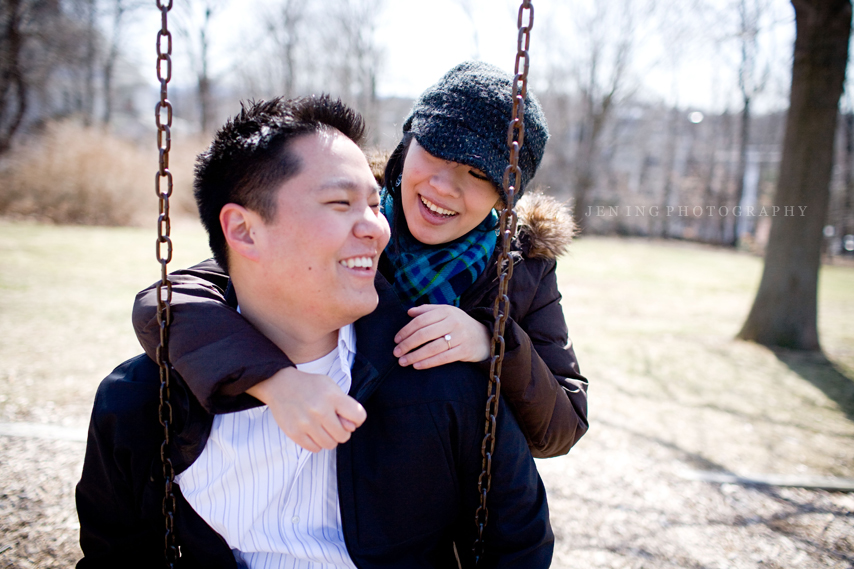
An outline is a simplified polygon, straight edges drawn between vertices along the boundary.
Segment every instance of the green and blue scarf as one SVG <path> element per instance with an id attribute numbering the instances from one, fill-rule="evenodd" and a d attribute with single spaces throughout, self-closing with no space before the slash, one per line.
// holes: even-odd
<path id="1" fill-rule="evenodd" d="M 495 229 L 499 218 L 494 209 L 478 226 L 467 234 L 453 241 L 437 245 L 429 245 L 422 243 L 410 235 L 408 231 L 398 231 L 385 251 L 394 271 L 392 285 L 401 301 L 411 306 L 426 304 L 444 304 L 459 306 L 461 296 L 476 280 L 484 270 L 494 250 L 497 240 Z M 385 190 L 382 195 L 382 210 L 393 228 L 393 198 Z"/>

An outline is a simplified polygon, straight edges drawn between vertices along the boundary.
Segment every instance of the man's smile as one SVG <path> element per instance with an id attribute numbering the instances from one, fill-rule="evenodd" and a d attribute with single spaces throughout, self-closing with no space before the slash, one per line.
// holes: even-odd
<path id="1" fill-rule="evenodd" d="M 364 269 L 372 269 L 374 265 L 373 257 L 369 256 L 356 256 L 340 260 L 339 263 L 343 266 L 351 269 L 355 268 Z"/>

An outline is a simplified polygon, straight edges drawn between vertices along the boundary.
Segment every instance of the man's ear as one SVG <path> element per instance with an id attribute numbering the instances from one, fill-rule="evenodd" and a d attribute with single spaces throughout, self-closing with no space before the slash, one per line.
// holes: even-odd
<path id="1" fill-rule="evenodd" d="M 260 216 L 240 205 L 233 203 L 228 203 L 222 207 L 219 217 L 220 223 L 229 249 L 232 254 L 241 256 L 256 262 L 260 258 L 256 236 L 257 229 L 262 225 Z"/>

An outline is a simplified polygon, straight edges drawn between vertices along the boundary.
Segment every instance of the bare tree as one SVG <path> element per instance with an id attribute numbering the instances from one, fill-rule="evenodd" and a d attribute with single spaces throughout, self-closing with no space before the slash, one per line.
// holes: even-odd
<path id="1" fill-rule="evenodd" d="M 96 95 L 95 76 L 98 53 L 97 10 L 96 0 L 77 0 L 82 3 L 83 17 L 86 31 L 85 35 L 84 78 L 84 85 L 82 103 L 82 112 L 84 125 L 91 125 L 93 119 Z"/>
<path id="2" fill-rule="evenodd" d="M 729 177 L 729 161 L 721 161 L 718 156 L 722 149 L 725 153 L 730 139 L 730 113 L 726 109 L 721 115 L 704 121 L 710 123 L 708 129 L 706 165 L 705 176 L 703 186 L 703 209 L 707 212 L 709 207 L 718 212 L 720 207 L 726 205 L 726 187 Z M 723 224 L 727 217 L 707 215 L 702 219 L 701 238 L 704 242 L 717 243 L 722 243 L 724 238 L 724 229 Z"/>
<path id="3" fill-rule="evenodd" d="M 278 4 L 277 9 L 266 18 L 266 29 L 275 46 L 276 60 L 276 67 L 281 68 L 281 94 L 287 97 L 293 97 L 297 91 L 296 79 L 299 72 L 297 65 L 297 54 L 301 38 L 305 35 L 302 31 L 307 19 L 307 6 L 305 2 L 298 0 L 283 0 Z"/>
<path id="4" fill-rule="evenodd" d="M 254 93 L 260 96 L 294 96 L 320 90 L 332 92 L 360 110 L 369 125 L 375 124 L 379 108 L 377 88 L 382 62 L 382 54 L 376 36 L 378 21 L 384 9 L 384 0 L 326 0 L 310 3 L 299 0 L 278 0 L 270 3 L 261 16 L 263 23 L 255 25 L 255 40 L 246 51 L 251 51 L 251 57 L 245 57 L 235 72 Z"/>
<path id="5" fill-rule="evenodd" d="M 326 42 L 331 52 L 326 54 L 330 64 L 328 82 L 337 86 L 344 99 L 349 99 L 364 115 L 368 124 L 374 124 L 377 116 L 377 84 L 382 62 L 382 52 L 376 40 L 376 29 L 379 18 L 385 8 L 384 0 L 335 0 L 327 17 L 331 24 L 327 29 Z"/>
<path id="6" fill-rule="evenodd" d="M 676 158 L 682 122 L 678 102 L 668 111 L 667 128 L 667 137 L 664 152 L 665 161 L 664 186 L 661 195 L 660 211 L 667 211 L 667 207 L 672 205 L 673 197 L 677 190 L 678 182 L 676 168 Z M 671 216 L 662 216 L 661 221 L 659 236 L 665 238 L 670 237 L 671 229 Z"/>
<path id="7" fill-rule="evenodd" d="M 22 66 L 22 51 L 24 39 L 22 27 L 25 5 L 24 0 L 7 0 L 2 3 L 3 35 L 0 41 L 2 48 L 0 52 L 0 118 L 0 155 L 10 148 L 11 141 L 21 125 L 28 103 L 28 86 Z"/>
<path id="8" fill-rule="evenodd" d="M 740 57 L 738 79 L 738 84 L 743 104 L 740 125 L 740 135 L 738 161 L 736 176 L 736 186 L 735 205 L 742 205 L 745 189 L 745 176 L 747 168 L 747 151 L 750 140 L 751 104 L 756 96 L 763 90 L 769 74 L 767 66 L 760 74 L 757 70 L 758 60 L 758 37 L 760 30 L 760 21 L 764 8 L 759 0 L 753 0 L 748 6 L 748 0 L 739 0 L 738 9 L 739 19 L 738 30 L 736 36 L 740 45 Z M 733 235 L 732 245 L 736 246 L 741 237 L 736 230 Z"/>
<path id="9" fill-rule="evenodd" d="M 664 48 L 663 59 L 671 79 L 669 96 L 670 108 L 667 114 L 666 138 L 663 147 L 664 152 L 662 160 L 664 164 L 663 182 L 659 204 L 661 211 L 665 211 L 681 193 L 687 164 L 691 159 L 697 129 L 687 124 L 685 111 L 680 106 L 680 87 L 682 83 L 682 71 L 684 62 L 689 58 L 692 48 L 697 45 L 693 40 L 698 35 L 697 24 L 699 20 L 706 20 L 705 9 L 697 0 L 680 1 L 675 3 L 663 0 L 660 13 L 655 23 Z M 672 217 L 665 215 L 660 218 L 659 235 L 663 237 L 670 237 Z M 690 130 L 686 131 L 686 124 Z"/>
<path id="10" fill-rule="evenodd" d="M 840 119 L 840 128 L 842 136 L 842 146 L 840 153 L 840 165 L 842 182 L 841 193 L 839 197 L 839 210 L 835 220 L 827 220 L 836 222 L 836 230 L 842 241 L 843 249 L 846 245 L 845 240 L 847 235 L 854 235 L 854 97 L 851 92 L 852 88 L 852 73 L 849 69 L 845 90 L 841 103 L 842 113 Z M 849 58 L 849 68 L 852 67 Z"/>
<path id="11" fill-rule="evenodd" d="M 265 98 L 281 96 L 292 97 L 302 94 L 311 88 L 313 78 L 319 66 L 311 57 L 321 45 L 316 41 L 321 28 L 316 22 L 316 17 L 324 7 L 324 3 L 309 3 L 298 0 L 265 1 L 254 12 L 252 30 L 243 32 L 239 46 L 240 54 L 230 71 L 230 75 L 239 78 L 243 95 Z"/>
<path id="12" fill-rule="evenodd" d="M 843 178 L 844 182 L 840 228 L 840 235 L 844 238 L 849 235 L 854 235 L 854 111 L 850 110 L 844 114 L 844 128 L 845 146 L 843 164 Z"/>
<path id="13" fill-rule="evenodd" d="M 199 127 L 204 132 L 209 131 L 213 127 L 214 119 L 213 83 L 210 73 L 210 52 L 211 42 L 210 31 L 212 19 L 223 9 L 229 0 L 195 0 L 177 4 L 181 9 L 176 23 L 176 27 L 181 36 L 186 40 L 186 51 L 189 55 L 193 72 L 196 77 L 199 112 Z"/>
<path id="14" fill-rule="evenodd" d="M 589 18 L 580 24 L 580 32 L 584 34 L 587 51 L 585 61 L 575 69 L 582 102 L 582 115 L 578 130 L 576 152 L 574 160 L 574 210 L 577 223 L 582 229 L 590 192 L 596 182 L 596 168 L 600 150 L 599 145 L 606 122 L 610 116 L 618 97 L 624 94 L 626 76 L 635 37 L 635 23 L 632 10 L 624 0 L 619 6 L 606 2 L 598 2 Z M 615 9 L 620 16 L 616 31 L 609 17 L 614 14 Z"/>
<path id="15" fill-rule="evenodd" d="M 89 36 L 98 31 L 92 29 L 87 20 L 86 4 L 71 2 L 67 5 L 59 0 L 4 0 L 0 5 L 3 32 L 0 40 L 0 153 L 8 150 L 14 137 L 27 127 L 28 122 L 36 122 L 53 116 L 83 111 L 88 97 L 95 98 L 86 89 Z"/>
<path id="16" fill-rule="evenodd" d="M 144 5 L 141 0 L 110 0 L 109 16 L 110 28 L 105 34 L 107 38 L 106 53 L 103 59 L 102 71 L 103 111 L 102 120 L 104 124 L 109 124 L 112 119 L 114 108 L 114 77 L 123 37 L 126 27 L 128 17 L 131 13 Z"/>
<path id="17" fill-rule="evenodd" d="M 842 93 L 848 54 L 852 15 L 851 0 L 791 0 L 795 10 L 796 28 L 789 113 L 787 118 L 782 160 L 775 201 L 779 208 L 792 207 L 792 215 L 773 216 L 763 272 L 756 298 L 738 337 L 763 344 L 805 350 L 820 350 L 817 326 L 817 285 L 823 229 L 829 198 L 829 185 L 833 161 L 833 149 L 839 100 Z"/>

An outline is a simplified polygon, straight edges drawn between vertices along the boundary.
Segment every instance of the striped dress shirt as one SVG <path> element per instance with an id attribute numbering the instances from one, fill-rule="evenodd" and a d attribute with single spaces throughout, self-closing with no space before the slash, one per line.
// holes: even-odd
<path id="1" fill-rule="evenodd" d="M 205 447 L 196 461 L 176 478 L 183 495 L 194 509 L 230 546 L 239 566 L 254 569 L 286 569 L 355 568 L 344 543 L 337 487 L 335 449 L 312 453 L 298 446 L 281 431 L 268 408 L 262 406 L 244 411 L 215 416 L 211 432 Z M 351 324 L 339 330 L 338 347 L 325 357 L 296 367 L 305 372 L 329 375 L 347 393 L 351 384 L 350 370 L 355 354 L 355 330 Z"/>

